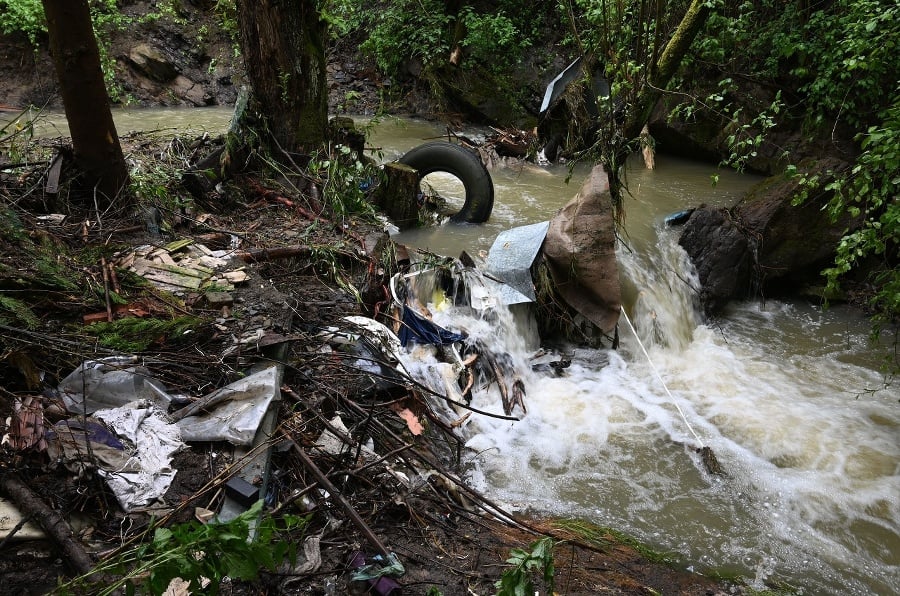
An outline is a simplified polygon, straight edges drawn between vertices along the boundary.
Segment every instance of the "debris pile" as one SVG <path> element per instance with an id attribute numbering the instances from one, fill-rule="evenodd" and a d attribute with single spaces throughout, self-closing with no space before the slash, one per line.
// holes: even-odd
<path id="1" fill-rule="evenodd" d="M 61 588 L 79 594 L 126 592 L 133 586 L 152 584 L 154 593 L 198 593 L 228 583 L 231 594 L 288 593 L 425 593 L 432 587 L 446 596 L 493 593 L 509 551 L 549 533 L 567 539 L 569 584 L 587 594 L 597 585 L 583 570 L 608 565 L 593 558 L 612 541 L 585 546 L 576 535 L 528 525 L 466 484 L 465 426 L 481 415 L 513 421 L 527 415 L 526 370 L 558 375 L 569 364 L 552 353 L 521 361 L 442 316 L 449 307 L 487 318 L 531 299 L 517 267 L 503 268 L 503 279 L 464 254 L 458 259 L 408 253 L 355 222 L 332 224 L 290 202 L 270 200 L 250 202 L 236 220 L 187 213 L 181 229 L 149 224 L 142 215 L 88 222 L 95 214 L 38 221 L 22 209 L 0 221 L 4 266 L 28 252 L 38 260 L 0 269 L 0 396 L 5 407 L 0 472 L 0 576 L 8 593 L 47 592 Z M 478 391 L 498 396 L 488 411 L 471 406 Z M 35 228 L 32 234 L 3 228 L 18 218 Z M 76 262 L 77 278 L 47 265 Z M 31 304 L 8 298 L 38 288 Z M 130 243 L 113 246 L 103 244 L 127 231 Z M 75 249 L 101 251 L 79 260 L 67 254 Z M 621 554 L 612 567 L 622 570 L 632 561 Z M 525 270 L 536 253 L 526 250 Z"/>

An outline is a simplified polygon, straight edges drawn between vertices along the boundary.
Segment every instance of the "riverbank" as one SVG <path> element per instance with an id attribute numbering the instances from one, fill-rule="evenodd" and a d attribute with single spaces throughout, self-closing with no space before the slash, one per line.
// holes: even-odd
<path id="1" fill-rule="evenodd" d="M 348 578 L 348 561 L 356 551 L 378 552 L 361 528 L 367 528 L 405 564 L 406 572 L 399 580 L 407 594 L 490 594 L 505 572 L 511 549 L 526 549 L 542 536 L 553 536 L 556 589 L 568 594 L 725 593 L 731 586 L 679 570 L 622 541 L 614 532 L 580 523 L 505 514 L 457 479 L 461 473 L 433 445 L 456 440 L 435 429 L 429 440 L 415 434 L 391 408 L 399 399 L 426 421 L 428 405 L 406 394 L 373 394 L 367 374 L 348 363 L 359 355 L 345 354 L 321 336 L 349 315 L 363 314 L 349 287 L 367 288 L 380 261 L 359 250 L 378 230 L 371 221 L 355 220 L 334 226 L 327 218 L 310 221 L 303 197 L 279 188 L 261 194 L 247 185 L 230 189 L 228 200 L 240 209 L 158 213 L 111 214 L 98 221 L 72 204 L 56 205 L 66 217 L 45 219 L 28 193 L 29 181 L 45 170 L 40 164 L 3 180 L 4 223 L 3 263 L 16 277 L 3 276 L 4 296 L 35 295 L 16 315 L 7 309 L 1 335 L 7 348 L 2 364 L 5 415 L 14 420 L 1 428 L 13 438 L 4 451 L 3 482 L 14 477 L 30 488 L 29 504 L 38 508 L 37 520 L 52 511 L 72 525 L 76 543 L 93 563 L 116 561 L 125 540 L 138 540 L 152 518 L 164 516 L 169 524 L 189 524 L 203 510 L 219 511 L 228 480 L 241 468 L 241 448 L 222 441 L 193 441 L 174 457 L 175 478 L 158 505 L 125 511 L 93 466 L 76 475 L 69 456 L 48 457 L 40 431 L 71 419 L 59 405 L 58 384 L 84 361 L 104 357 L 116 346 L 136 350 L 147 375 L 162 382 L 170 393 L 199 397 L 240 379 L 256 364 L 277 360 L 284 365 L 275 445 L 297 447 L 272 450 L 269 507 L 282 513 L 312 515 L 305 530 L 285 536 L 306 546 L 314 536 L 319 545 L 310 568 L 279 569 L 251 582 L 234 580 L 225 587 L 233 593 L 326 593 L 329 585 L 343 586 Z M 189 245 L 215 250 L 237 239 L 241 253 L 260 255 L 274 247 L 317 246 L 317 257 L 299 251 L 284 259 L 253 258 L 226 268 L 243 273 L 223 292 L 174 291 L 142 286 L 122 260 L 146 244 L 163 247 L 179 260 Z M 69 554 L 60 554 L 60 542 L 21 533 L 0 552 L 1 579 L 15 592 L 36 594 L 50 592 L 60 579 L 78 575 Z M 132 136 L 125 139 L 128 152 L 152 170 L 177 164 L 197 148 L 196 139 Z M 348 429 L 345 455 L 314 448 L 339 412 Z M 363 523 L 354 525 L 334 495 L 323 494 L 312 470 L 322 469 Z M 382 462 L 345 458 L 371 439 Z M 146 323 L 178 320 L 192 331 L 186 335 L 164 325 L 148 337 Z M 404 484 L 398 474 L 411 478 L 441 472 L 420 484 Z M 309 450 L 315 469 L 301 462 L 298 449 Z M 56 255 L 52 271 L 42 262 L 48 249 Z M 138 324 L 136 337 L 121 336 L 130 323 Z M 260 488 L 263 477 L 250 477 L 251 484 Z M 82 585 L 75 592 L 92 593 Z"/>
<path id="2" fill-rule="evenodd" d="M 328 219 L 320 220 L 304 217 L 301 210 L 314 211 L 305 197 L 260 183 L 261 193 L 242 186 L 217 188 L 209 204 L 196 206 L 188 213 L 179 205 L 170 205 L 160 213 L 161 235 L 150 240 L 156 244 L 189 239 L 198 245 L 228 244 L 233 233 L 247 250 L 267 250 L 271 247 L 301 249 L 312 241 L 317 257 L 298 249 L 289 260 L 248 264 L 250 285 L 233 289 L 232 304 L 176 301 L 149 299 L 149 306 L 130 304 L 126 310 L 167 318 L 199 313 L 212 318 L 216 323 L 182 336 L 199 341 L 182 343 L 163 330 L 147 350 L 152 371 L 173 388 L 195 398 L 246 373 L 245 366 L 274 358 L 266 348 L 290 344 L 290 358 L 278 357 L 288 368 L 282 390 L 290 404 L 281 410 L 281 418 L 298 424 L 291 440 L 314 453 L 313 462 L 342 490 L 329 492 L 349 495 L 350 504 L 377 538 L 403 557 L 408 573 L 402 580 L 408 593 L 424 593 L 430 586 L 443 593 L 493 593 L 492 585 L 506 568 L 504 562 L 511 548 L 526 548 L 545 531 L 566 542 L 555 551 L 558 574 L 557 592 L 564 580 L 568 594 L 621 590 L 676 592 L 706 586 L 700 576 L 661 571 L 649 560 L 626 548 L 623 557 L 635 557 L 633 566 L 622 559 L 602 559 L 618 552 L 612 532 L 562 520 L 540 521 L 516 517 L 535 529 L 513 534 L 509 524 L 490 523 L 480 514 L 473 515 L 442 486 L 424 481 L 411 492 L 383 462 L 371 466 L 360 458 L 364 435 L 353 435 L 344 444 L 355 457 L 321 455 L 313 447 L 328 424 L 314 413 L 340 414 L 351 429 L 378 427 L 374 440 L 379 454 L 401 449 L 418 453 L 424 449 L 397 413 L 388 407 L 398 396 L 371 395 L 360 389 L 366 380 L 349 376 L 343 355 L 316 333 L 338 325 L 346 314 L 359 314 L 357 298 L 349 288 L 364 287 L 374 262 L 357 253 L 363 242 L 354 241 L 348 231 L 366 238 L 372 228 L 342 218 L 340 227 Z M 47 263 L 35 258 L 35 265 L 24 262 L 20 254 L 28 238 L 39 240 L 63 256 L 68 246 L 94 250 L 83 257 L 60 256 L 56 262 L 71 262 L 86 271 L 73 279 L 67 291 L 36 283 L 26 291 L 56 299 L 56 304 L 40 301 L 36 320 L 47 322 L 44 336 L 20 323 L 11 326 L 28 332 L 23 335 L 8 334 L 5 339 L 40 362 L 58 378 L 78 366 L 80 359 L 105 353 L 96 349 L 96 335 L 87 340 L 68 326 L 81 326 L 84 315 L 119 318 L 115 300 L 105 306 L 104 268 L 96 266 L 98 253 L 109 263 L 113 255 L 105 252 L 103 241 L 119 243 L 120 228 L 141 232 L 122 244 L 125 251 L 149 231 L 147 218 L 132 214 L 103 217 L 99 229 L 94 216 L 62 203 L 46 205 L 23 188 L 33 188 L 44 169 L 39 165 L 26 175 L 4 179 L 14 215 L 27 221 L 26 233 L 10 235 L 18 244 L 10 244 L 9 253 L 20 278 L 35 270 L 46 274 Z M 229 583 L 231 590 L 261 591 L 263 585 L 271 592 L 298 590 L 317 593 L 346 580 L 347 559 L 356 549 L 371 550 L 370 540 L 346 517 L 340 506 L 314 488 L 320 484 L 295 447 L 282 441 L 278 476 L 284 512 L 301 512 L 311 505 L 316 515 L 308 536 L 292 535 L 296 544 L 317 535 L 323 563 L 316 571 L 283 570 L 256 584 Z M 124 524 L 140 529 L 145 520 L 137 516 L 120 517 L 114 499 L 104 488 L 77 482 L 62 483 L 46 475 L 36 474 L 42 497 L 61 511 L 78 510 L 95 515 L 87 529 L 78 530 L 80 539 L 108 554 Z M 236 461 L 231 446 L 197 444 L 202 457 L 179 456 L 178 466 L 182 486 L 166 497 L 168 506 L 179 508 L 178 519 L 186 522 L 194 504 L 215 510 L 222 495 L 201 493 L 204 484 L 225 468 L 213 464 Z M 344 81 L 331 87 L 331 111 L 367 112 L 369 106 L 381 106 L 388 81 L 365 80 L 365 95 L 348 85 L 367 76 L 365 66 L 332 61 L 331 73 Z M 222 75 L 210 89 L 196 83 L 212 65 L 211 59 L 194 74 L 182 75 L 192 84 L 180 86 L 185 95 L 158 91 L 154 101 L 204 105 L 222 89 L 233 87 L 235 79 Z M 149 156 L 136 151 L 140 161 L 152 169 L 161 155 L 186 163 L 185 147 L 203 150 L 202 139 L 165 139 L 161 145 L 138 136 L 128 142 L 154 150 Z M 767 443 L 777 470 L 767 470 L 766 477 L 784 477 L 796 463 L 793 444 L 776 449 Z M 92 349 L 54 351 L 53 347 L 73 338 Z M 19 370 L 19 361 L 8 360 L 3 369 L 13 380 L 28 374 Z M 68 214 L 68 220 L 32 220 L 32 215 L 48 211 Z M 419 474 L 422 465 L 407 467 L 405 462 L 387 461 L 393 470 Z M 219 212 L 224 201 L 242 212 L 240 216 Z M 54 556 L 36 549 L 35 567 Z M 662 572 L 668 584 L 657 584 L 645 577 Z M 329 516 L 345 521 L 337 531 L 327 526 Z M 347 416 L 354 404 L 362 405 L 367 415 Z M 297 345 L 321 347 L 326 355 L 298 349 Z M 609 479 L 630 478 L 631 468 L 622 473 L 606 474 Z M 74 288 L 91 288 L 91 293 L 73 298 Z M 752 549 L 748 565 L 752 572 L 757 551 Z M 163 187 L 158 197 L 178 196 Z M 17 384 L 13 388 L 17 394 L 32 391 Z M 71 573 L 59 565 L 44 578 L 50 582 L 55 569 Z M 46 472 L 48 466 L 37 458 L 35 466 Z M 159 179 L 141 179 L 153 189 Z M 707 585 L 706 590 L 724 590 L 727 586 Z M 289 579 L 300 582 L 288 588 L 282 582 Z M 252 294 L 265 291 L 272 294 L 258 299 Z M 589 571 L 583 577 L 574 572 L 581 567 Z M 727 530 L 722 543 L 732 547 Z M 402 438 L 402 444 L 391 437 L 387 430 Z M 655 523 L 656 514 L 641 516 Z M 348 277 L 332 277 L 335 270 Z M 271 313 L 285 314 L 271 321 Z M 137 298 L 130 287 L 125 295 Z M 706 560 L 695 552 L 693 560 Z M 758 571 L 763 575 L 770 572 L 767 567 Z M 573 563 L 560 565 L 569 556 Z M 11 559 L 7 569 L 16 570 Z M 297 490 L 304 493 L 291 500 Z M 316 235 L 306 235 L 311 227 Z M 797 441 L 811 446 L 813 441 Z M 739 558 L 731 551 L 731 561 Z M 681 452 L 674 459 L 685 459 Z"/>

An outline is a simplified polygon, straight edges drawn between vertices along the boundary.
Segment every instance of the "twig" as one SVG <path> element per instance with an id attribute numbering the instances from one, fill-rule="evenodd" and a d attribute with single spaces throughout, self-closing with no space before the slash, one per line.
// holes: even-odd
<path id="1" fill-rule="evenodd" d="M 105 300 L 107 315 L 107 321 L 112 323 L 113 317 L 110 294 L 110 278 L 105 257 L 101 257 L 101 262 L 102 276 L 104 287 Z"/>
<path id="2" fill-rule="evenodd" d="M 353 523 L 363 534 L 374 549 L 385 558 L 390 557 L 390 552 L 350 504 L 311 459 L 303 447 L 291 440 L 291 444 L 298 454 L 303 464 L 313 475 L 321 487 L 327 491 L 332 499 L 336 501 L 350 518 Z"/>
<path id="3" fill-rule="evenodd" d="M 6 546 L 13 538 L 34 516 L 32 515 L 27 515 L 22 517 L 19 521 L 8 533 L 3 539 L 0 543 L 0 553 Z"/>

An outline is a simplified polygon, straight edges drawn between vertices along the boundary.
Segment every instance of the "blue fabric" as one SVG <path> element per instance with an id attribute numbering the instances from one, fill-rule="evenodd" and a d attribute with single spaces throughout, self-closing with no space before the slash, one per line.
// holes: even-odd
<path id="1" fill-rule="evenodd" d="M 439 326 L 420 315 L 410 308 L 403 308 L 402 322 L 399 333 L 401 344 L 405 347 L 411 342 L 435 345 L 445 345 L 464 340 L 467 336 L 455 333 Z"/>

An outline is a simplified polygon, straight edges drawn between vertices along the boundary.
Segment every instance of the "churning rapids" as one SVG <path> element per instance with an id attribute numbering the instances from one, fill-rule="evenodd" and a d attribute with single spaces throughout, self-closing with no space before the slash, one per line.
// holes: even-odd
<path id="1" fill-rule="evenodd" d="M 664 228 L 664 215 L 700 203 L 730 205 L 757 180 L 702 165 L 659 157 L 657 170 L 646 171 L 640 162 L 632 163 L 625 238 L 618 252 L 627 313 L 649 355 L 649 361 L 624 320 L 620 322 L 621 346 L 617 351 L 573 350 L 572 364 L 560 378 L 530 372 L 528 358 L 541 346 L 526 317 L 508 315 L 472 319 L 470 311 L 433 308 L 436 323 L 464 331 L 497 350 L 512 354 L 525 381 L 527 414 L 517 423 L 474 415 L 464 429 L 471 451 L 472 475 L 489 495 L 515 508 L 578 518 L 627 531 L 656 548 L 682 553 L 689 568 L 739 574 L 760 590 L 769 582 L 786 584 L 808 594 L 894 594 L 900 578 L 900 388 L 884 388 L 879 348 L 869 345 L 867 321 L 846 308 L 756 300 L 735 304 L 724 317 L 708 321 L 697 311 L 691 265 L 677 243 L 677 231 Z M 401 234 L 398 241 L 453 257 L 462 251 L 487 250 L 500 230 L 548 219 L 576 193 L 588 170 L 577 168 L 566 186 L 567 168 L 512 167 L 493 170 L 496 193 L 494 214 L 489 224 L 425 229 Z M 375 130 L 375 142 L 405 150 L 440 132 L 406 124 L 392 129 L 388 123 Z M 693 448 L 711 446 L 727 476 L 709 476 Z M 503 413 L 495 389 L 474 394 L 473 407 Z"/>
<path id="2" fill-rule="evenodd" d="M 653 172 L 636 162 L 630 170 L 625 237 L 618 253 L 627 312 L 649 354 L 649 362 L 624 320 L 620 322 L 621 346 L 617 351 L 571 350 L 572 364 L 561 378 L 532 373 L 526 360 L 540 347 L 534 331 L 523 318 L 501 313 L 487 321 L 457 311 L 432 307 L 436 322 L 452 329 L 461 329 L 515 358 L 525 381 L 527 415 L 515 422 L 472 416 L 464 429 L 471 452 L 472 477 L 490 497 L 512 508 L 576 518 L 626 531 L 659 550 L 679 552 L 685 565 L 697 570 L 739 574 L 760 590 L 769 582 L 786 584 L 806 594 L 896 594 L 900 575 L 900 386 L 885 387 L 880 368 L 885 348 L 869 345 L 867 321 L 849 309 L 796 302 L 750 300 L 734 304 L 724 316 L 707 321 L 696 311 L 691 268 L 676 241 L 677 231 L 664 228 L 663 216 L 692 205 L 731 205 L 756 179 L 662 156 Z M 588 170 L 575 168 L 567 185 L 567 167 L 514 166 L 492 170 L 496 193 L 494 212 L 488 224 L 434 227 L 401 234 L 397 241 L 449 256 L 488 250 L 496 235 L 507 228 L 550 219 L 577 191 Z M 406 120 L 387 119 L 375 126 L 370 140 L 388 161 L 443 131 L 440 127 Z M 159 128 L 154 122 L 222 130 L 230 113 L 220 110 L 150 111 L 136 124 L 118 126 L 122 130 Z M 727 476 L 709 476 L 693 450 L 701 442 L 713 449 Z M 497 393 L 476 391 L 472 406 L 502 414 Z"/>

